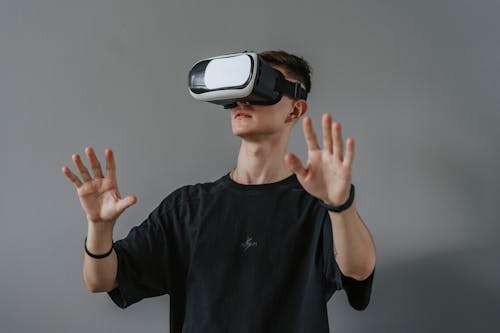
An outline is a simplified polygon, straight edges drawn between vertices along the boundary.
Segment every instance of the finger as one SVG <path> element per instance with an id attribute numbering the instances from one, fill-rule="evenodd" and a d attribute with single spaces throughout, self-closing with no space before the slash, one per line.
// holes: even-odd
<path id="1" fill-rule="evenodd" d="M 110 178 L 111 180 L 116 181 L 116 169 L 115 164 L 114 155 L 111 149 L 110 150 L 109 148 L 105 150 L 106 166 L 106 177 Z"/>
<path id="2" fill-rule="evenodd" d="M 85 183 L 86 182 L 91 180 L 91 179 L 90 175 L 87 168 L 86 168 L 81 159 L 79 155 L 80 154 L 73 154 L 72 158 L 73 158 L 74 163 L 79 171 Z"/>
<path id="3" fill-rule="evenodd" d="M 90 161 L 91 166 L 93 170 L 94 176 L 96 178 L 103 178 L 103 176 L 100 163 L 96 156 L 94 151 L 93 148 L 89 147 L 87 147 L 86 150 L 87 155 Z"/>
<path id="4" fill-rule="evenodd" d="M 331 123 L 331 116 L 328 114 L 324 114 L 323 117 L 322 121 L 323 129 L 323 142 L 324 148 L 329 154 L 333 154 L 333 144 L 332 140 Z"/>
<path id="5" fill-rule="evenodd" d="M 80 180 L 68 167 L 64 166 L 62 168 L 62 172 L 75 184 L 78 189 L 82 184 L 82 183 Z"/>
<path id="6" fill-rule="evenodd" d="M 344 161 L 343 161 L 346 167 L 352 167 L 352 163 L 354 159 L 354 139 L 352 138 L 348 138 L 346 141 L 346 155 Z"/>
<path id="7" fill-rule="evenodd" d="M 343 146 L 341 131 L 341 126 L 339 122 L 334 122 L 332 126 L 333 144 L 334 147 L 333 154 L 338 157 L 340 161 L 343 161 L 343 151 L 342 144 Z"/>
<path id="8" fill-rule="evenodd" d="M 134 196 L 127 196 L 119 201 L 117 204 L 117 209 L 120 213 L 120 214 L 126 209 L 137 202 L 137 198 Z"/>
<path id="9" fill-rule="evenodd" d="M 299 158 L 295 155 L 291 153 L 289 153 L 285 155 L 285 163 L 296 173 L 299 178 L 304 178 L 307 173 L 307 170 L 303 167 L 301 162 Z"/>
<path id="10" fill-rule="evenodd" d="M 320 148 L 317 141 L 316 135 L 313 129 L 312 125 L 312 121 L 310 117 L 306 116 L 303 121 L 303 129 L 305 137 L 308 147 L 309 150 L 319 150 Z"/>

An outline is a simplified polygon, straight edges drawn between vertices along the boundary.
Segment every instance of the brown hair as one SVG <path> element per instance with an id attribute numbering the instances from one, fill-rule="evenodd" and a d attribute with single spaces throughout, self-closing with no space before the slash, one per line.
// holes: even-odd
<path id="1" fill-rule="evenodd" d="M 292 78 L 301 82 L 304 86 L 307 93 L 309 93 L 311 88 L 311 77 L 312 69 L 308 62 L 301 57 L 294 55 L 282 50 L 270 50 L 257 53 L 269 64 L 272 65 L 276 65 L 283 66 L 287 75 Z"/>

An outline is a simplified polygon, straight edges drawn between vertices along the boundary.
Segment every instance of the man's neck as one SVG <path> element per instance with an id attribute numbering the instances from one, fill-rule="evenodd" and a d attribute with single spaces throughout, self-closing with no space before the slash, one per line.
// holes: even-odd
<path id="1" fill-rule="evenodd" d="M 279 181 L 293 174 L 293 173 L 286 165 L 284 161 L 284 157 L 286 153 L 287 142 L 282 141 L 280 142 L 251 142 L 242 140 L 238 157 L 237 166 L 230 176 L 236 182 L 242 184 L 265 184 Z"/>

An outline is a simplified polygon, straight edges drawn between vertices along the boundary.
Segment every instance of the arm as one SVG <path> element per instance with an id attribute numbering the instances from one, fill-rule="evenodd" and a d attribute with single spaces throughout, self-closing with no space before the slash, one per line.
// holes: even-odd
<path id="1" fill-rule="evenodd" d="M 338 265 L 343 274 L 358 280 L 364 280 L 371 274 L 375 267 L 376 257 L 374 242 L 368 229 L 360 217 L 356 209 L 354 201 L 349 208 L 339 213 L 328 211 L 331 220 L 334 243 L 334 255 Z"/>
<path id="2" fill-rule="evenodd" d="M 324 150 L 320 148 L 309 117 L 304 117 L 303 128 L 308 148 L 308 166 L 304 168 L 299 158 L 293 154 L 285 154 L 285 161 L 296 174 L 299 181 L 306 191 L 320 200 L 329 205 L 337 206 L 347 201 L 350 194 L 352 175 L 352 165 L 354 158 L 354 138 L 348 138 L 346 142 L 346 154 L 344 154 L 340 123 L 336 122 L 332 123 L 330 114 L 324 114 L 322 121 Z M 334 246 L 332 255 L 341 275 L 342 288 L 345 289 L 351 306 L 358 310 L 363 310 L 368 305 L 375 268 L 375 247 L 370 234 L 357 212 L 354 203 L 346 210 L 339 213 L 329 211 Z"/>
<path id="3" fill-rule="evenodd" d="M 293 154 L 285 154 L 285 162 L 296 174 L 299 181 L 306 191 L 327 204 L 337 206 L 347 201 L 350 193 L 352 175 L 352 165 L 354 158 L 354 138 L 348 138 L 346 142 L 346 153 L 344 157 L 341 130 L 339 121 L 332 123 L 330 114 L 324 114 L 322 121 L 324 150 L 320 148 L 309 117 L 304 117 L 303 128 L 308 148 L 308 162 L 305 169 L 299 158 Z M 375 266 L 375 249 L 371 236 L 356 210 L 354 201 L 348 209 L 340 213 L 328 212 L 331 221 L 335 247 L 334 255 L 338 265 L 344 275 L 362 280 L 369 277 Z"/>
<path id="4" fill-rule="evenodd" d="M 83 279 L 88 290 L 92 292 L 102 292 L 109 291 L 115 288 L 118 284 L 116 280 L 117 268 L 117 257 L 114 248 L 112 252 L 109 256 L 100 259 L 92 258 L 84 251 L 83 258 Z M 92 253 L 98 254 L 107 252 L 111 247 L 113 242 L 112 240 L 113 228 L 108 225 L 102 226 L 97 225 L 89 221 L 87 239 L 87 249 Z"/>
<path id="5" fill-rule="evenodd" d="M 87 248 L 91 253 L 99 254 L 107 252 L 113 244 L 112 238 L 114 225 L 119 216 L 125 209 L 134 204 L 137 200 L 135 196 L 131 196 L 121 199 L 117 183 L 114 156 L 111 149 L 105 149 L 106 167 L 106 176 L 102 172 L 100 163 L 91 147 L 86 147 L 86 152 L 93 170 L 94 178 L 92 178 L 89 171 L 82 162 L 79 154 L 73 154 L 72 158 L 82 177 L 83 181 L 66 166 L 62 166 L 62 171 L 76 187 L 79 198 L 88 220 Z M 87 289 L 93 292 L 100 292 L 112 290 L 118 285 L 116 281 L 118 262 L 116 253 L 113 248 L 112 253 L 107 257 L 99 259 L 90 257 L 84 251 L 83 258 L 83 278 Z"/>

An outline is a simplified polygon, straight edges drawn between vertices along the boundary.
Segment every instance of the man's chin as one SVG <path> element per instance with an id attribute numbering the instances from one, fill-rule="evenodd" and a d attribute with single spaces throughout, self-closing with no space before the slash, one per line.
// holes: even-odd
<path id="1" fill-rule="evenodd" d="M 247 131 L 233 131 L 233 135 L 237 136 L 238 137 L 243 138 L 247 137 L 252 133 L 248 133 Z"/>
<path id="2" fill-rule="evenodd" d="M 265 134 L 254 131 L 233 131 L 233 134 L 238 137 L 245 141 L 252 142 L 260 142 L 264 140 L 266 140 L 267 136 Z"/>
<path id="3" fill-rule="evenodd" d="M 256 135 L 255 131 L 254 131 L 247 129 L 239 129 L 241 128 L 234 129 L 233 127 L 233 135 L 237 136 L 243 139 L 248 138 L 249 138 Z"/>

